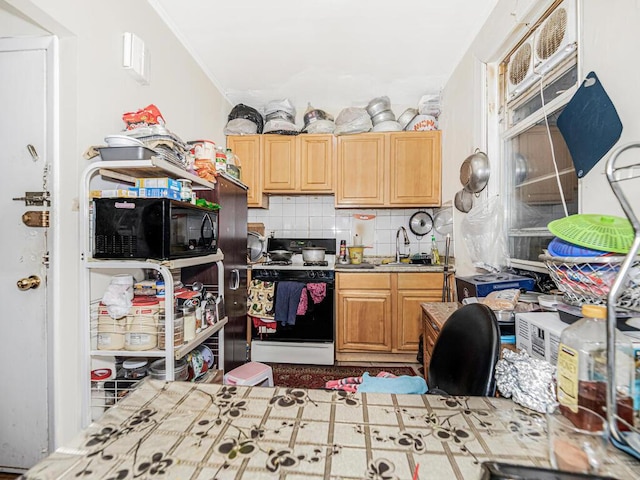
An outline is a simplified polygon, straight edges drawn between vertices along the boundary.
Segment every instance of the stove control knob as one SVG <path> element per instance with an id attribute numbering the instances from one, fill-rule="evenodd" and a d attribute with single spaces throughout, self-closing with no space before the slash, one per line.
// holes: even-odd
<path id="1" fill-rule="evenodd" d="M 314 271 L 308 271 L 308 277 L 311 278 L 315 278 L 316 276 L 316 272 Z"/>

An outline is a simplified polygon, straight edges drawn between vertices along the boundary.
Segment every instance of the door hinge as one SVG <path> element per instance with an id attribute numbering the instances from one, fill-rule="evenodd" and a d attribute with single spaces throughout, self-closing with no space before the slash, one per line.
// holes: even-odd
<path id="1" fill-rule="evenodd" d="M 43 265 L 47 268 L 51 267 L 50 266 L 50 259 L 49 252 L 47 252 L 43 254 L 42 261 Z"/>

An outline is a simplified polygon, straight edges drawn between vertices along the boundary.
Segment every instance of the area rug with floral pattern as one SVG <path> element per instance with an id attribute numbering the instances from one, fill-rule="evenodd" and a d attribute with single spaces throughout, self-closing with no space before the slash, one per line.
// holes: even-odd
<path id="1" fill-rule="evenodd" d="M 340 379 L 350 377 L 358 377 L 367 372 L 372 376 L 376 376 L 379 372 L 384 371 L 399 376 L 401 375 L 422 376 L 417 370 L 410 366 L 384 366 L 380 367 L 368 366 L 325 366 L 270 363 L 273 371 L 274 381 L 274 386 L 278 387 L 297 388 L 324 388 L 327 381 Z"/>

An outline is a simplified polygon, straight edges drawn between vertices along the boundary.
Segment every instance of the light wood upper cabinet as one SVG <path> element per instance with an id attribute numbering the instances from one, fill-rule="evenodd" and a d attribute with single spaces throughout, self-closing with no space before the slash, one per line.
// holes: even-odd
<path id="1" fill-rule="evenodd" d="M 264 135 L 263 158 L 264 180 L 263 188 L 266 193 L 333 193 L 334 147 L 335 141 L 333 135 L 317 135 L 303 134 L 298 136 L 276 135 Z"/>
<path id="2" fill-rule="evenodd" d="M 298 143 L 298 154 L 300 162 L 300 191 L 305 192 L 334 193 L 335 148 L 335 137 L 331 135 L 312 134 L 314 135 L 305 134 L 297 137 Z"/>
<path id="3" fill-rule="evenodd" d="M 441 131 L 430 131 L 428 132 L 403 132 L 369 133 L 342 136 L 338 137 L 336 207 L 402 207 L 439 206 L 441 202 Z"/>
<path id="4" fill-rule="evenodd" d="M 263 188 L 265 192 L 280 192 L 291 193 L 296 191 L 298 175 L 298 163 L 296 153 L 296 137 L 284 135 L 264 135 L 263 146 L 263 159 L 264 179 Z"/>
<path id="5" fill-rule="evenodd" d="M 268 208 L 268 198 L 263 192 L 263 172 L 261 160 L 262 154 L 262 141 L 263 135 L 236 135 L 232 136 L 227 136 L 227 148 L 231 148 L 238 158 L 240 162 L 241 174 L 241 181 L 248 186 L 248 207 Z"/>
<path id="6" fill-rule="evenodd" d="M 366 134 L 346 135 L 338 136 L 337 171 L 337 181 L 335 202 L 337 206 L 345 207 L 360 206 L 383 207 L 387 203 L 386 187 L 386 177 L 388 173 L 385 134 L 367 133 Z"/>
<path id="7" fill-rule="evenodd" d="M 390 181 L 389 206 L 439 206 L 441 202 L 441 135 L 439 131 L 430 131 L 428 132 L 414 132 L 392 133 L 388 135 L 390 151 L 390 159 L 389 172 Z"/>

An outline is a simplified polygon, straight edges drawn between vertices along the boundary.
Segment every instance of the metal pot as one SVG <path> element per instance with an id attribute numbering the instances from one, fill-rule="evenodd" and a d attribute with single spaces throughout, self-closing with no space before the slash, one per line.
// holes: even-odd
<path id="1" fill-rule="evenodd" d="M 488 182 L 490 174 L 490 167 L 488 158 L 486 154 L 476 149 L 476 152 L 465 159 L 460 168 L 460 179 L 465 191 L 472 193 L 479 193 L 485 188 Z"/>
<path id="2" fill-rule="evenodd" d="M 469 212 L 473 206 L 473 194 L 464 189 L 457 192 L 454 199 L 454 204 L 457 209 L 462 212 L 465 213 Z"/>
<path id="3" fill-rule="evenodd" d="M 268 252 L 270 259 L 277 262 L 280 261 L 290 261 L 292 256 L 293 256 L 293 252 L 292 251 L 284 250 L 274 250 Z"/>
<path id="4" fill-rule="evenodd" d="M 407 127 L 407 126 L 418 114 L 418 110 L 414 108 L 407 108 L 397 119 L 398 122 L 403 130 Z"/>
<path id="5" fill-rule="evenodd" d="M 372 117 L 386 110 L 390 110 L 391 107 L 390 100 L 386 95 L 382 97 L 376 97 L 370 101 L 366 108 L 367 113 Z"/>
<path id="6" fill-rule="evenodd" d="M 392 110 L 385 110 L 371 117 L 372 123 L 375 126 L 383 122 L 390 121 L 395 121 L 395 115 Z"/>
<path id="7" fill-rule="evenodd" d="M 328 116 L 326 112 L 322 110 L 318 109 L 314 109 L 309 111 L 305 113 L 303 118 L 305 126 L 318 120 L 326 120 Z"/>
<path id="8" fill-rule="evenodd" d="M 302 251 L 303 261 L 306 262 L 321 262 L 325 260 L 325 253 L 326 249 L 323 247 L 303 247 Z"/>

